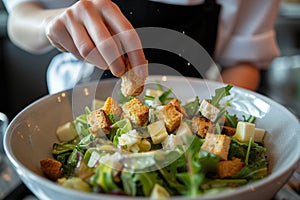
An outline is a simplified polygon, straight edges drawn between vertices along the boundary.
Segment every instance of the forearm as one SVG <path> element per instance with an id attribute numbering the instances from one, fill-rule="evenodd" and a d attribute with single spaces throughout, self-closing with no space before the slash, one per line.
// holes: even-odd
<path id="1" fill-rule="evenodd" d="M 225 83 L 231 84 L 254 91 L 257 90 L 260 82 L 260 70 L 253 65 L 249 63 L 241 63 L 234 66 L 225 68 L 221 71 L 222 81 Z"/>
<path id="2" fill-rule="evenodd" d="M 43 53 L 51 49 L 51 45 L 46 36 L 45 31 L 46 26 L 48 21 L 49 21 L 58 15 L 63 11 L 62 9 L 52 10 L 45 10 L 40 4 L 31 2 L 27 2 L 19 5 L 10 12 L 8 23 L 8 33 L 11 40 L 14 44 L 23 49 L 29 52 L 38 54 Z"/>

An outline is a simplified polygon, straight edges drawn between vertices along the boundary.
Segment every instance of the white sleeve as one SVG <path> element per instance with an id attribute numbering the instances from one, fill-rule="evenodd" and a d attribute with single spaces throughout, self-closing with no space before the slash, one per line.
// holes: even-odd
<path id="1" fill-rule="evenodd" d="M 23 2 L 38 2 L 42 4 L 45 8 L 51 9 L 67 7 L 72 5 L 78 1 L 76 0 L 2 0 L 8 12 L 9 12 L 17 5 Z"/>
<path id="2" fill-rule="evenodd" d="M 251 62 L 261 68 L 268 67 L 270 63 L 275 57 L 279 55 L 279 50 L 276 41 L 274 26 L 278 11 L 278 7 L 280 2 L 279 0 L 270 0 L 266 1 L 256 0 L 226 0 L 223 6 L 220 21 L 220 26 L 217 45 L 215 55 L 215 59 L 221 66 L 231 66 L 240 62 Z"/>
<path id="3" fill-rule="evenodd" d="M 16 5 L 17 5 L 23 2 L 38 2 L 38 0 L 2 0 L 4 4 L 4 5 L 6 8 L 9 13 Z"/>

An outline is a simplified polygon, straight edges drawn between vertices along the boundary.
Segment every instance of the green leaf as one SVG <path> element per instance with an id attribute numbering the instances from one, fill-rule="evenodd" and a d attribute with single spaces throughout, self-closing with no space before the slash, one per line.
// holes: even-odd
<path id="1" fill-rule="evenodd" d="M 235 115 L 229 115 L 228 112 L 225 112 L 226 122 L 225 120 L 225 125 L 229 126 L 230 127 L 236 128 L 239 120 L 238 121 L 238 117 L 234 114 Z"/>
<path id="2" fill-rule="evenodd" d="M 164 93 L 159 96 L 159 99 L 162 104 L 163 105 L 167 104 L 167 101 L 171 99 L 167 97 L 173 92 L 171 91 L 173 90 L 169 89 L 168 90 L 164 92 Z"/>
<path id="3" fill-rule="evenodd" d="M 153 172 L 148 172 L 146 173 L 136 173 L 133 178 L 133 181 L 137 183 L 139 182 L 141 185 L 143 193 L 146 196 L 150 196 L 152 190 L 154 186 L 157 181 L 157 173 Z"/>
<path id="4" fill-rule="evenodd" d="M 243 115 L 244 121 L 244 122 L 253 123 L 255 123 L 256 119 L 256 117 L 252 115 L 251 115 L 247 118 L 244 116 Z"/>
<path id="5" fill-rule="evenodd" d="M 192 117 L 196 115 L 199 110 L 200 105 L 199 98 L 200 97 L 196 96 L 194 101 L 188 103 L 183 106 L 185 109 L 189 117 Z"/>
<path id="6" fill-rule="evenodd" d="M 227 86 L 220 88 L 216 89 L 215 92 L 215 96 L 212 96 L 211 101 L 212 104 L 218 107 L 219 107 L 219 104 L 220 100 L 226 96 L 230 95 L 230 91 L 229 93 L 230 89 L 234 86 L 230 85 L 227 85 Z"/>
<path id="7" fill-rule="evenodd" d="M 67 143 L 68 144 L 62 144 L 54 143 L 52 149 L 52 153 L 54 156 L 57 155 L 62 154 L 68 152 L 72 152 L 76 147 L 76 145 Z"/>
<path id="8" fill-rule="evenodd" d="M 111 123 L 112 124 L 113 124 L 120 120 L 119 117 L 111 113 L 108 113 L 107 115 Z"/>
<path id="9" fill-rule="evenodd" d="M 97 166 L 96 171 L 96 175 L 93 175 L 97 177 L 96 182 L 103 190 L 103 191 L 108 192 L 116 190 L 119 190 L 119 188 L 115 183 L 112 176 L 112 171 L 113 169 L 111 165 L 113 164 L 111 163 L 101 163 Z"/>
<path id="10" fill-rule="evenodd" d="M 249 180 L 254 180 L 263 178 L 267 176 L 268 175 L 267 166 L 268 163 L 266 159 L 265 158 L 261 158 L 263 159 L 257 160 L 257 161 L 243 167 L 240 172 L 233 176 L 231 177 L 234 178 L 243 178 Z"/>
<path id="11" fill-rule="evenodd" d="M 123 186 L 124 191 L 127 195 L 136 196 L 137 192 L 137 187 L 135 182 L 133 178 L 134 174 L 135 173 L 125 170 L 124 169 L 121 173 L 121 178 Z"/>

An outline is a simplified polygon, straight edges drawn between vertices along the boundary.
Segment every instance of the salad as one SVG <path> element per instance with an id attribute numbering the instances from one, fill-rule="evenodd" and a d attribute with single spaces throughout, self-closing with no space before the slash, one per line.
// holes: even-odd
<path id="1" fill-rule="evenodd" d="M 43 173 L 50 179 L 65 187 L 71 188 L 80 191 L 157 198 L 166 198 L 172 196 L 184 196 L 193 197 L 206 194 L 216 193 L 238 187 L 266 177 L 268 173 L 268 162 L 265 155 L 266 149 L 263 141 L 265 130 L 255 127 L 255 117 L 250 115 L 238 118 L 236 114 L 229 113 L 227 109 L 230 105 L 230 95 L 231 85 L 216 89 L 214 95 L 209 99 L 200 99 L 196 97 L 184 103 L 172 95 L 172 89 L 165 89 L 157 82 L 157 89 L 146 89 L 143 99 L 121 96 L 118 102 L 109 96 L 106 100 L 96 100 L 92 109 L 86 107 L 85 113 L 73 120 L 58 127 L 56 133 L 60 142 L 53 144 L 52 151 L 53 158 L 46 158 L 40 162 Z"/>

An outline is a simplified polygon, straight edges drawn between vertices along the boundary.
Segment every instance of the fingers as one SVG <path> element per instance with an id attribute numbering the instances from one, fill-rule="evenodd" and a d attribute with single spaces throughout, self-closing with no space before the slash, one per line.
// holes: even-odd
<path id="1" fill-rule="evenodd" d="M 101 10 L 103 18 L 104 18 L 106 23 L 108 24 L 110 28 L 112 33 L 119 39 L 125 50 L 129 58 L 131 64 L 133 68 L 138 67 L 135 71 L 138 75 L 145 78 L 148 74 L 147 60 L 146 60 L 141 43 L 139 37 L 137 33 L 130 23 L 123 15 L 120 10 L 116 5 L 112 3 L 110 7 L 108 6 L 104 9 Z"/>
<path id="2" fill-rule="evenodd" d="M 77 51 L 82 58 L 82 60 L 86 61 L 95 65 L 102 69 L 106 69 L 108 65 L 108 64 L 97 49 L 94 43 L 87 30 L 87 29 L 81 21 L 76 19 L 76 17 L 70 9 L 66 15 L 65 20 L 66 25 L 67 24 L 71 24 L 71 26 L 67 26 L 67 30 L 69 34 L 70 34 L 74 44 L 74 49 L 69 49 L 70 51 L 75 52 Z"/>
<path id="3" fill-rule="evenodd" d="M 95 44 L 96 47 L 101 54 L 108 65 L 113 74 L 117 76 L 121 76 L 125 71 L 125 67 L 124 63 L 122 59 L 122 54 L 119 49 L 119 47 L 104 21 L 102 19 L 101 13 L 96 9 L 90 9 L 90 11 L 85 13 L 85 19 L 84 24 L 89 35 Z"/>
<path id="4" fill-rule="evenodd" d="M 93 64 L 100 68 L 106 69 L 108 65 L 110 69 L 115 76 L 122 76 L 125 72 L 125 66 L 122 58 L 123 53 L 122 46 L 128 55 L 130 63 L 137 75 L 145 78 L 148 74 L 147 62 L 144 55 L 141 43 L 139 39 L 138 35 L 129 22 L 123 15 L 118 7 L 109 0 L 83 0 L 78 2 L 69 8 L 62 14 L 53 20 L 48 26 L 46 32 L 48 38 L 51 44 L 61 51 L 67 51 L 72 53 L 78 58 Z"/>

